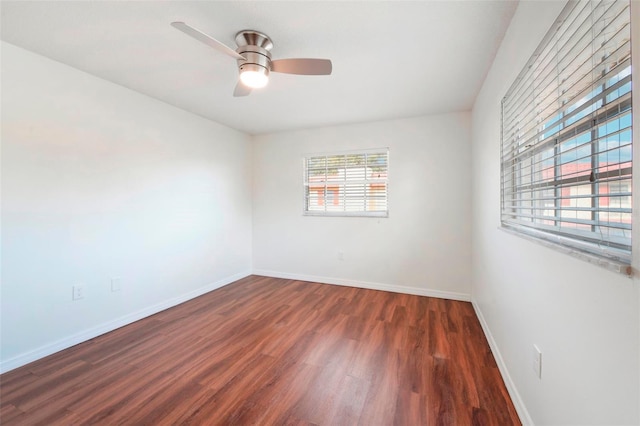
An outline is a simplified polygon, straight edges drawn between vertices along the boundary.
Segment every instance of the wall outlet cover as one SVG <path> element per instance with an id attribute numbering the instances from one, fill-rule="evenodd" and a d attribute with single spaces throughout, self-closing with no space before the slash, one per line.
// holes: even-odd
<path id="1" fill-rule="evenodd" d="M 532 368 L 534 372 L 539 379 L 541 379 L 542 371 L 542 353 L 540 349 L 535 345 L 533 345 L 532 354 Z"/>
<path id="2" fill-rule="evenodd" d="M 111 278 L 111 291 L 113 292 L 117 292 L 121 290 L 121 278 L 119 277 L 115 277 Z"/>
<path id="3" fill-rule="evenodd" d="M 72 300 L 79 300 L 84 298 L 84 286 L 82 285 L 76 285 L 72 287 Z"/>

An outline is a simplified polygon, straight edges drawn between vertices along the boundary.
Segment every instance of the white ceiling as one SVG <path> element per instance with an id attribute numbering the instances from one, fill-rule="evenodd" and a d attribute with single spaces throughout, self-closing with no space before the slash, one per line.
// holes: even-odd
<path id="1" fill-rule="evenodd" d="M 2 40 L 40 54 L 199 115 L 251 134 L 467 110 L 471 108 L 517 5 L 515 1 L 296 1 L 4 1 L 0 3 Z M 244 98 L 233 98 L 232 93 L 237 80 L 236 62 L 171 27 L 171 21 L 185 21 L 235 49 L 234 36 L 241 29 L 254 29 L 268 34 L 274 42 L 272 58 L 305 57 L 330 58 L 333 63 L 333 74 L 329 76 L 303 76 L 272 74 L 268 86 Z"/>

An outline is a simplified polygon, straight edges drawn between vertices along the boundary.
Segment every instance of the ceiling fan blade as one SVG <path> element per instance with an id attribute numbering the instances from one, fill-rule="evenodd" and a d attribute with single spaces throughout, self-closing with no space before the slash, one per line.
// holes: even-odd
<path id="1" fill-rule="evenodd" d="M 233 96 L 236 97 L 240 97 L 247 96 L 251 93 L 252 89 L 251 88 L 246 86 L 240 81 L 239 80 L 234 90 Z"/>
<path id="2" fill-rule="evenodd" d="M 332 64 L 330 60 L 326 59 L 296 58 L 291 59 L 285 59 L 273 60 L 271 63 L 271 71 L 282 73 L 304 75 L 330 75 L 332 72 Z"/>
<path id="3" fill-rule="evenodd" d="M 247 59 L 229 47 L 225 45 L 219 41 L 197 29 L 188 25 L 183 22 L 172 22 L 171 25 L 175 28 L 179 30 L 201 42 L 219 51 L 235 58 L 236 59 Z"/>

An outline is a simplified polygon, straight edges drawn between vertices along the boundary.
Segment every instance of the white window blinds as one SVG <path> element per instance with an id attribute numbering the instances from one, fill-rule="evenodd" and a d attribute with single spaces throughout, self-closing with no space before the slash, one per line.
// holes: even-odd
<path id="1" fill-rule="evenodd" d="M 630 5 L 628 1 L 570 1 L 502 101 L 501 188 L 501 217 L 503 226 L 624 263 L 631 261 L 632 191 L 632 129 L 630 21 Z"/>
<path id="2" fill-rule="evenodd" d="M 304 158 L 305 215 L 350 216 L 388 216 L 388 149 L 382 149 L 344 153 L 314 155 Z"/>

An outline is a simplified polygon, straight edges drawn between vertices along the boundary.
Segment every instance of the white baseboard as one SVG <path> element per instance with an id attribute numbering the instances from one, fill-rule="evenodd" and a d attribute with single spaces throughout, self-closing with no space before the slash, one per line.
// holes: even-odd
<path id="1" fill-rule="evenodd" d="M 162 311 L 180 304 L 214 290 L 251 275 L 249 271 L 230 276 L 187 293 L 145 308 L 99 325 L 32 350 L 16 356 L 7 360 L 0 362 L 0 373 L 6 372 L 65 349 L 96 337 Z"/>
<path id="2" fill-rule="evenodd" d="M 471 301 L 470 294 L 443 291 L 439 290 L 426 289 L 388 284 L 378 283 L 336 278 L 286 273 L 259 269 L 253 271 L 253 275 L 258 275 L 279 278 L 313 282 L 369 289 L 424 296 L 462 301 Z"/>
<path id="3" fill-rule="evenodd" d="M 472 300 L 472 304 L 487 339 L 497 365 L 505 383 L 508 392 L 513 402 L 521 421 L 525 426 L 529 425 L 533 426 L 534 423 L 513 381 L 495 340 L 484 317 L 480 308 L 476 302 Z"/>

